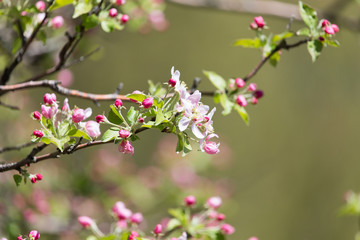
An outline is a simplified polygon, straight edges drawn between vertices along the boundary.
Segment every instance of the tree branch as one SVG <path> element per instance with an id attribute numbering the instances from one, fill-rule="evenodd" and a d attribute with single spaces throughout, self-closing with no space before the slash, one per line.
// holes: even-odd
<path id="1" fill-rule="evenodd" d="M 0 154 L 7 151 L 20 150 L 23 148 L 25 148 L 36 144 L 33 142 L 29 142 L 27 143 L 15 146 L 6 147 L 2 148 L 0 148 Z"/>

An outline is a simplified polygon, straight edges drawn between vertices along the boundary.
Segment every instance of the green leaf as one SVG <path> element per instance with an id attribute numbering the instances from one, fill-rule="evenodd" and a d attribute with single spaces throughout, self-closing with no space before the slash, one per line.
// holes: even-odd
<path id="1" fill-rule="evenodd" d="M 294 34 L 293 32 L 283 32 L 283 33 L 276 35 L 274 35 L 272 40 L 273 42 L 277 42 L 287 38 L 289 38 L 295 35 Z"/>
<path id="2" fill-rule="evenodd" d="M 183 149 L 184 147 L 183 135 L 184 134 L 180 133 L 176 136 L 178 137 L 178 142 L 176 148 L 176 153 L 180 153 Z"/>
<path id="3" fill-rule="evenodd" d="M 231 101 L 230 101 L 225 93 L 221 93 L 219 97 L 220 103 L 224 109 L 222 113 L 223 115 L 227 115 L 231 113 L 232 109 L 233 108 L 235 104 Z"/>
<path id="4" fill-rule="evenodd" d="M 247 48 L 257 48 L 261 47 L 261 42 L 259 38 L 254 38 L 256 39 L 239 39 L 235 41 L 233 45 L 236 46 L 241 46 Z"/>
<path id="5" fill-rule="evenodd" d="M 310 54 L 313 62 L 315 62 L 318 58 L 320 55 L 323 48 L 323 45 L 321 41 L 317 40 L 312 40 L 314 41 L 309 41 L 307 44 L 308 51 Z"/>
<path id="6" fill-rule="evenodd" d="M 164 110 L 165 112 L 169 112 L 174 110 L 177 102 L 179 102 L 180 98 L 180 96 L 179 92 L 176 91 L 172 97 L 166 102 L 164 106 Z"/>
<path id="7" fill-rule="evenodd" d="M 89 15 L 91 16 L 84 15 L 83 18 L 83 24 L 85 28 L 85 30 L 88 30 L 95 27 L 99 24 L 99 20 L 97 16 L 95 15 Z"/>
<path id="8" fill-rule="evenodd" d="M 167 223 L 167 226 L 166 231 L 170 231 L 176 228 L 181 226 L 181 222 L 177 219 L 173 218 Z"/>
<path id="9" fill-rule="evenodd" d="M 111 18 L 107 18 L 107 19 L 101 21 L 101 26 L 104 31 L 109 33 L 115 30 L 119 30 L 123 29 L 123 25 L 122 25 L 119 23 L 121 22 L 116 19 Z"/>
<path id="10" fill-rule="evenodd" d="M 85 138 L 83 139 L 91 140 L 91 136 L 90 138 L 87 133 L 78 129 L 72 128 L 74 129 L 72 129 L 68 132 L 68 136 L 80 138 L 81 137 Z"/>
<path id="11" fill-rule="evenodd" d="M 244 107 L 242 107 L 236 104 L 234 108 L 235 108 L 236 112 L 237 111 L 240 116 L 244 121 L 246 125 L 249 125 L 249 116 Z"/>
<path id="12" fill-rule="evenodd" d="M 182 156 L 184 156 L 188 154 L 190 151 L 191 153 L 192 148 L 189 141 L 189 137 L 188 136 L 184 134 L 183 139 L 184 137 L 184 143 L 183 152 Z"/>
<path id="13" fill-rule="evenodd" d="M 116 239 L 116 236 L 111 234 L 112 235 L 110 235 L 103 237 L 99 238 L 99 240 L 112 240 Z"/>
<path id="14" fill-rule="evenodd" d="M 161 109 L 157 109 L 156 119 L 155 122 L 155 126 L 156 126 L 160 124 L 166 120 L 163 113 Z"/>
<path id="15" fill-rule="evenodd" d="M 83 0 L 81 1 L 75 5 L 74 13 L 72 17 L 75 18 L 76 18 L 83 14 L 87 13 L 91 11 L 93 7 L 93 5 L 91 1 L 85 1 Z"/>
<path id="16" fill-rule="evenodd" d="M 218 89 L 224 91 L 226 87 L 226 83 L 224 79 L 221 76 L 214 72 L 210 71 L 203 71 L 204 75 L 208 77 L 211 83 Z"/>
<path id="17" fill-rule="evenodd" d="M 124 120 L 118 111 L 118 110 L 114 105 L 110 105 L 110 109 L 111 109 L 108 114 L 108 117 L 107 117 L 110 122 L 114 124 L 119 125 L 123 123 L 124 121 Z"/>
<path id="18" fill-rule="evenodd" d="M 219 102 L 220 104 L 220 98 L 221 94 L 217 92 L 215 92 L 213 99 L 214 103 L 218 104 Z"/>
<path id="19" fill-rule="evenodd" d="M 19 186 L 21 184 L 22 180 L 22 176 L 17 174 L 13 175 L 13 178 L 16 184 L 16 186 Z"/>
<path id="20" fill-rule="evenodd" d="M 59 135 L 62 136 L 66 135 L 66 133 L 70 130 L 71 126 L 71 125 L 68 121 L 65 121 L 61 122 L 61 123 L 59 127 L 58 126 Z"/>
<path id="21" fill-rule="evenodd" d="M 119 131 L 117 131 L 119 130 L 115 131 L 111 129 L 108 129 L 103 135 L 101 139 L 102 142 L 107 142 L 114 139 L 119 136 Z"/>
<path id="22" fill-rule="evenodd" d="M 43 137 L 39 140 L 42 142 L 46 144 L 50 144 L 51 142 L 51 140 L 50 139 L 46 137 Z"/>
<path id="23" fill-rule="evenodd" d="M 274 53 L 272 56 L 271 56 L 269 60 L 271 65 L 275 67 L 276 67 L 277 63 L 280 59 L 280 55 L 279 52 Z"/>
<path id="24" fill-rule="evenodd" d="M 310 36 L 310 29 L 308 28 L 303 28 L 299 30 L 296 32 L 296 35 L 301 36 Z"/>
<path id="25" fill-rule="evenodd" d="M 36 38 L 42 42 L 44 46 L 46 44 L 47 38 L 45 31 L 39 31 L 37 35 L 36 34 Z"/>
<path id="26" fill-rule="evenodd" d="M 136 101 L 141 102 L 145 99 L 146 99 L 146 95 L 142 94 L 129 94 L 125 96 L 131 99 Z"/>
<path id="27" fill-rule="evenodd" d="M 316 30 L 318 22 L 317 14 L 315 10 L 309 6 L 300 1 L 299 2 L 299 6 L 300 14 L 305 24 L 310 28 L 311 32 L 317 31 Z"/>
<path id="28" fill-rule="evenodd" d="M 137 123 L 138 115 L 139 115 L 139 111 L 136 111 L 132 105 L 127 114 L 127 118 L 130 124 L 131 125 L 133 125 L 136 121 Z"/>
<path id="29" fill-rule="evenodd" d="M 14 54 L 21 48 L 22 44 L 21 38 L 16 38 L 14 42 L 13 41 L 12 54 Z"/>
<path id="30" fill-rule="evenodd" d="M 60 8 L 73 3 L 75 1 L 73 0 L 55 0 L 54 4 L 50 7 L 50 9 L 51 11 L 55 9 Z"/>
<path id="31" fill-rule="evenodd" d="M 335 47 L 339 47 L 340 45 L 340 43 L 336 40 L 331 40 L 325 39 L 325 43 L 331 46 Z"/>
<path id="32" fill-rule="evenodd" d="M 152 96 L 161 97 L 166 94 L 166 89 L 162 87 L 163 86 L 159 83 L 154 84 L 151 80 L 148 80 L 149 87 L 149 91 Z"/>

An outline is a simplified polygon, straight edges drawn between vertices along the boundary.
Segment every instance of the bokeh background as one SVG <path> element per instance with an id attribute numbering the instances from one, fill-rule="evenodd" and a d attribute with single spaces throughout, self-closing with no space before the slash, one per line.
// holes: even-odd
<path id="1" fill-rule="evenodd" d="M 255 235 L 261 240 L 353 239 L 358 227 L 357 219 L 349 217 L 339 217 L 338 211 L 343 202 L 343 195 L 349 189 L 360 191 L 359 126 L 360 119 L 359 44 L 359 34 L 340 25 L 340 31 L 337 37 L 341 44 L 339 48 L 326 48 L 317 63 L 312 63 L 305 46 L 283 52 L 281 60 L 275 69 L 267 63 L 252 80 L 266 93 L 257 106 L 247 106 L 251 119 L 247 127 L 236 113 L 225 117 L 217 110 L 214 120 L 215 131 L 220 135 L 221 151 L 216 157 L 210 157 L 195 151 L 185 158 L 175 155 L 176 137 L 150 131 L 141 132 L 141 141 L 135 142 L 135 156 L 125 157 L 118 153 L 115 145 L 104 146 L 33 165 L 29 170 L 34 173 L 40 172 L 45 176 L 43 181 L 33 185 L 27 184 L 17 188 L 12 180 L 12 172 L 0 173 L 0 235 L 12 239 L 19 233 L 25 233 L 32 229 L 39 229 L 43 239 L 84 239 L 85 234 L 75 221 L 78 215 L 88 215 L 96 219 L 102 229 L 106 229 L 111 220 L 107 212 L 118 199 L 127 202 L 132 210 L 142 212 L 148 220 L 143 227 L 150 230 L 166 213 L 166 208 L 182 204 L 182 198 L 189 194 L 197 195 L 200 202 L 213 195 L 219 195 L 225 200 L 222 210 L 227 216 L 227 221 L 236 227 L 236 233 L 228 239 L 246 239 Z M 88 60 L 71 68 L 75 79 L 71 88 L 94 93 L 108 93 L 114 91 L 119 82 L 124 83 L 123 93 L 147 89 L 147 80 L 164 83 L 169 79 L 171 65 L 181 70 L 181 79 L 190 85 L 194 77 L 202 77 L 199 90 L 213 90 L 212 86 L 202 74 L 202 70 L 212 70 L 227 78 L 245 76 L 260 61 L 260 51 L 230 46 L 235 39 L 252 37 L 253 33 L 248 27 L 253 18 L 254 14 L 234 13 L 168 4 L 165 13 L 171 25 L 165 32 L 152 32 L 145 34 L 129 31 L 124 31 L 108 34 L 94 30 L 81 45 L 78 55 L 102 45 L 101 51 Z M 19 92 L 8 95 L 5 101 L 16 103 L 23 109 L 18 113 L 4 108 L 0 108 L 0 120 L 2 131 L 0 143 L 4 146 L 26 142 L 36 125 L 27 116 L 39 108 L 43 93 L 48 92 L 44 89 Z M 270 28 L 267 32 L 277 33 L 284 30 L 288 19 L 264 16 Z M 87 101 L 70 98 L 70 104 L 85 107 L 90 104 L 95 114 L 105 112 L 109 103 L 102 103 L 100 108 Z M 0 161 L 15 161 L 26 155 L 29 149 L 0 155 Z M 327 1 L 306 1 L 316 9 L 323 9 L 328 5 Z M 343 14 L 354 14 L 359 5 L 351 5 Z M 293 29 L 301 28 L 302 24 L 294 21 Z M 204 102 L 214 106 L 210 98 L 203 98 Z"/>

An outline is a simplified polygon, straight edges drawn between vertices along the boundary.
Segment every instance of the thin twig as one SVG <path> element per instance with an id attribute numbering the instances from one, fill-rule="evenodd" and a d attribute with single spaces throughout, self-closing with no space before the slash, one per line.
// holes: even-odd
<path id="1" fill-rule="evenodd" d="M 31 163 L 35 163 L 43 161 L 49 159 L 59 158 L 62 155 L 64 155 L 72 153 L 77 151 L 80 150 L 91 147 L 106 144 L 113 143 L 113 141 L 103 142 L 99 140 L 98 141 L 94 141 L 86 143 L 80 144 L 79 144 L 75 147 L 71 145 L 65 148 L 63 152 L 59 150 L 49 153 L 42 155 L 36 157 L 35 155 L 44 149 L 44 148 L 49 145 L 43 144 L 40 145 L 40 146 L 33 148 L 30 154 L 25 158 L 20 161 L 17 162 L 0 164 L 0 172 L 4 172 L 12 170 L 17 170 L 21 173 L 21 167 L 23 167 Z M 137 134 L 150 128 L 145 128 L 143 127 L 136 130 L 134 134 Z"/>
<path id="2" fill-rule="evenodd" d="M 34 145 L 36 144 L 33 142 L 29 142 L 27 143 L 21 144 L 16 146 L 12 146 L 8 147 L 0 148 L 0 154 L 4 152 L 16 150 L 20 150 L 27 147 Z"/>
<path id="3" fill-rule="evenodd" d="M 20 19 L 18 19 L 15 21 L 19 32 L 19 36 L 21 40 L 22 44 L 22 47 L 25 47 L 26 43 L 26 40 L 24 36 L 24 32 L 22 27 Z"/>
<path id="4" fill-rule="evenodd" d="M 8 108 L 12 110 L 20 110 L 20 108 L 19 107 L 7 104 L 0 101 L 0 106 L 2 106 L 6 108 Z"/>
<path id="5" fill-rule="evenodd" d="M 120 95 L 116 93 L 110 94 L 94 94 L 67 88 L 60 86 L 61 82 L 54 80 L 43 80 L 41 81 L 34 81 L 22 83 L 11 85 L 0 86 L 0 94 L 7 93 L 5 92 L 15 91 L 23 89 L 27 89 L 41 87 L 47 87 L 60 94 L 67 96 L 71 96 L 85 99 L 89 99 L 96 102 L 99 101 L 115 101 L 116 99 L 120 99 L 124 101 L 131 101 L 126 97 L 124 95 Z"/>

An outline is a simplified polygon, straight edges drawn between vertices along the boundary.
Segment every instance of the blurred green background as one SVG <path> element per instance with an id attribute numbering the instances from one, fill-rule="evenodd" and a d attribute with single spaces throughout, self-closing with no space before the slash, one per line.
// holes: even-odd
<path id="1" fill-rule="evenodd" d="M 341 44 L 339 48 L 326 48 L 317 63 L 312 63 L 305 46 L 283 52 L 281 59 L 276 69 L 267 64 L 252 80 L 266 93 L 256 106 L 247 106 L 251 119 L 248 128 L 235 113 L 224 118 L 218 110 L 215 115 L 214 126 L 224 149 L 212 162 L 229 156 L 233 159 L 226 168 L 210 168 L 204 174 L 210 178 L 228 178 L 232 193 L 225 201 L 222 211 L 228 216 L 227 221 L 236 227 L 236 233 L 228 239 L 247 239 L 255 234 L 261 240 L 353 239 L 358 228 L 357 219 L 349 217 L 338 217 L 338 209 L 343 203 L 343 193 L 349 189 L 360 190 L 360 161 L 359 157 L 360 117 L 360 83 L 358 79 L 360 72 L 360 62 L 359 33 L 350 31 L 340 25 L 340 33 L 336 35 Z M 260 51 L 230 46 L 235 39 L 253 37 L 253 32 L 247 28 L 255 15 L 224 12 L 214 10 L 184 7 L 169 3 L 165 12 L 171 27 L 165 32 L 152 32 L 146 35 L 125 31 L 108 34 L 99 31 L 93 32 L 86 43 L 82 45 L 82 51 L 88 51 L 101 44 L 102 50 L 91 59 L 71 68 L 74 74 L 75 81 L 71 88 L 97 93 L 112 93 L 119 82 L 124 83 L 123 94 L 137 89 L 146 91 L 148 79 L 158 82 L 166 82 L 170 76 L 171 65 L 181 71 L 181 79 L 190 85 L 194 77 L 202 77 L 199 90 L 212 90 L 212 86 L 202 74 L 202 70 L 212 70 L 226 78 L 246 76 L 260 59 Z M 97 183 L 112 174 L 105 171 L 100 174 L 90 171 L 86 161 L 99 149 L 93 149 L 56 160 L 47 161 L 33 166 L 34 171 L 42 171 L 45 180 L 75 193 L 78 198 L 95 197 L 87 194 L 83 185 L 76 186 L 75 182 L 67 182 L 71 175 L 90 176 L 94 182 L 86 180 L 89 188 L 102 188 Z M 0 120 L 2 125 L 9 130 L 1 141 L 2 145 L 24 142 L 32 131 L 27 125 L 27 119 L 14 123 L 37 108 L 44 90 L 30 90 L 8 96 L 8 101 L 21 98 L 23 113 L 14 113 L 6 109 L 0 108 Z M 134 165 L 141 167 L 154 165 L 159 157 L 154 152 L 154 148 L 159 148 L 157 141 L 163 138 L 162 134 L 148 131 L 140 134 L 143 140 L 135 143 L 135 156 L 122 161 L 118 167 L 125 172 Z M 0 194 L 11 194 L 16 191 L 28 193 L 46 183 L 22 186 L 18 191 L 11 179 L 11 173 L 1 173 Z M 263 16 L 270 28 L 267 32 L 277 33 L 284 30 L 289 20 Z M 181 198 L 193 192 L 184 189 L 184 194 L 179 198 L 159 196 L 165 207 L 181 203 Z M 25 155 L 27 150 L 0 156 L 4 161 L 8 155 L 14 160 Z M 325 6 L 324 1 L 306 1 L 317 10 Z M 175 151 L 176 142 L 172 145 L 158 149 L 157 153 Z M 133 205 L 141 209 L 141 202 L 148 199 L 140 191 L 136 197 L 140 202 Z M 70 98 L 70 103 L 85 107 L 89 102 Z M 99 108 L 92 105 L 94 113 L 98 114 L 107 109 L 107 102 Z M 156 222 L 167 212 L 161 208 L 153 218 Z M 116 146 L 106 146 L 116 160 Z M 26 105 L 26 99 L 32 97 L 35 103 L 31 108 Z M 175 160 L 203 158 L 197 152 L 184 159 Z M 104 205 L 111 208 L 113 196 Z M 302 24 L 295 22 L 292 29 L 300 28 Z M 34 222 L 30 228 L 36 229 L 39 222 Z M 210 98 L 202 100 L 213 106 Z M 126 179 L 116 185 L 121 189 Z M 23 226 L 19 229 L 24 233 L 29 229 Z M 51 188 L 45 187 L 48 194 L 53 194 Z M 21 133 L 25 135 L 25 139 L 15 136 Z M 207 194 L 221 194 L 219 190 Z M 57 173 L 48 174 L 48 169 Z M 148 225 L 151 230 L 155 222 Z M 106 194 L 97 197 L 108 198 Z"/>

